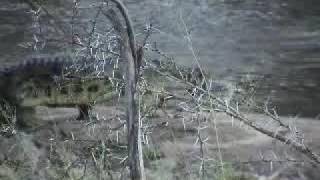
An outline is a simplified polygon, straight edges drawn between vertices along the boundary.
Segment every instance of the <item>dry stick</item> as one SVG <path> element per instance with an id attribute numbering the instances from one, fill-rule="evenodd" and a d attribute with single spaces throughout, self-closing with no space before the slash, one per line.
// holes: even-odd
<path id="1" fill-rule="evenodd" d="M 107 1 L 111 1 L 117 5 L 117 7 L 121 13 L 121 14 L 124 18 L 126 25 L 127 34 L 129 39 L 130 51 L 131 49 L 132 56 L 135 62 L 137 61 L 137 57 L 136 52 L 137 54 L 136 46 L 135 35 L 133 27 L 133 24 L 128 13 L 127 9 L 124 5 L 120 0 L 105 0 Z"/>
<path id="2" fill-rule="evenodd" d="M 273 114 L 272 114 L 267 107 L 267 105 L 265 105 L 266 107 L 264 108 L 257 105 L 252 106 L 258 110 L 262 110 L 263 113 L 275 121 L 279 123 L 279 125 L 286 128 L 286 129 L 290 129 L 289 125 L 283 123 L 279 117 L 276 113 L 275 109 Z M 249 103 L 248 104 L 249 106 Z"/>
<path id="3" fill-rule="evenodd" d="M 134 95 L 135 95 L 136 86 L 135 81 L 136 83 L 136 72 L 134 60 L 132 55 L 131 55 L 127 45 L 125 43 L 124 47 L 126 50 L 124 54 L 125 59 L 128 59 L 127 80 L 127 84 L 126 88 L 128 100 L 127 118 L 128 136 L 128 153 L 129 160 L 128 158 L 131 177 L 132 180 L 139 179 L 140 179 L 141 176 L 139 159 L 138 150 L 138 129 L 139 127 L 137 121 L 137 115 L 135 99 Z"/>
<path id="4" fill-rule="evenodd" d="M 197 141 L 199 142 L 200 154 L 201 163 L 200 167 L 201 179 L 204 179 L 205 177 L 206 170 L 205 168 L 205 164 L 204 155 L 205 157 L 204 150 L 205 141 L 202 137 L 201 130 L 202 130 L 201 125 L 201 123 L 199 119 L 199 115 L 197 113 L 197 121 L 198 125 L 197 132 L 198 130 L 197 134 L 198 138 L 197 136 Z"/>
<path id="5" fill-rule="evenodd" d="M 221 147 L 220 143 L 218 130 L 217 125 L 216 119 L 214 116 L 213 120 L 215 133 L 217 146 L 218 146 L 219 159 L 221 167 L 221 169 L 223 180 L 225 180 L 225 169 L 222 156 Z"/>
<path id="6" fill-rule="evenodd" d="M 97 20 L 102 10 L 103 6 L 103 4 L 100 6 L 99 7 L 98 12 L 96 14 L 94 18 L 94 21 L 92 23 L 92 27 L 91 31 L 89 35 L 88 45 L 87 46 L 87 50 L 88 54 L 89 54 L 91 47 L 91 43 L 93 35 L 95 32 L 96 28 Z M 91 52 L 90 55 L 91 56 L 92 56 Z"/>
<path id="7" fill-rule="evenodd" d="M 271 113 L 267 110 L 257 106 L 254 107 L 258 109 L 263 109 L 263 112 L 268 116 L 279 123 L 279 125 L 288 129 L 289 129 L 289 125 L 284 124 L 277 115 L 275 115 Z M 145 49 L 150 50 L 154 52 L 155 52 L 169 61 L 172 61 L 173 59 L 172 57 L 168 57 L 165 53 L 162 52 L 158 49 L 153 49 L 146 47 L 145 48 Z M 197 58 L 196 57 L 194 58 L 197 63 L 199 68 L 201 68 L 200 64 Z M 192 51 L 194 56 L 195 56 L 195 55 L 194 51 Z M 205 77 L 204 74 L 203 77 Z M 192 47 L 192 44 L 191 45 Z"/>
<path id="8" fill-rule="evenodd" d="M 138 114 L 138 143 L 139 163 L 141 164 L 139 164 L 141 176 L 141 180 L 145 180 L 146 179 L 145 175 L 144 166 L 143 156 L 142 141 L 141 142 L 142 135 L 141 137 L 142 131 L 141 133 L 142 129 L 142 123 L 140 103 L 141 103 L 141 97 L 139 94 L 138 96 L 139 99 L 138 104 L 139 102 L 138 107 L 139 107 Z"/>
<path id="9" fill-rule="evenodd" d="M 320 156 L 315 153 L 311 148 L 307 147 L 306 146 L 291 139 L 289 139 L 284 136 L 280 135 L 276 132 L 271 131 L 258 126 L 258 125 L 251 121 L 239 112 L 234 108 L 230 106 L 226 106 L 225 102 L 218 97 L 210 93 L 210 91 L 204 90 L 204 89 L 193 84 L 180 79 L 170 75 L 171 74 L 165 73 L 164 73 L 154 68 L 155 71 L 162 75 L 176 80 L 180 82 L 195 88 L 204 93 L 207 93 L 212 99 L 217 101 L 219 105 L 220 105 L 226 108 L 225 110 L 221 110 L 224 112 L 228 115 L 237 119 L 256 130 L 270 137 L 278 140 L 288 145 L 292 145 L 298 152 L 300 152 L 305 155 L 319 165 L 320 163 Z M 213 111 L 217 111 L 222 112 L 220 110 L 216 110 L 216 109 Z"/>
<path id="10" fill-rule="evenodd" d="M 314 153 L 312 149 L 307 147 L 306 146 L 291 139 L 289 139 L 284 136 L 278 134 L 278 133 L 265 129 L 262 127 L 260 127 L 256 124 L 241 114 L 237 110 L 232 107 L 228 106 L 224 111 L 226 114 L 232 117 L 236 118 L 245 124 L 262 133 L 272 138 L 274 138 L 286 144 L 291 145 L 297 150 L 305 155 L 312 160 L 318 164 L 320 164 L 320 156 L 315 153 Z M 216 97 L 209 92 L 199 87 L 194 87 L 203 92 L 208 92 L 209 96 L 215 100 L 221 105 L 225 107 L 226 107 L 224 102 L 220 99 Z"/>
<path id="11" fill-rule="evenodd" d="M 120 32 L 123 38 L 122 55 L 124 59 L 128 60 L 127 72 L 126 77 L 127 75 L 127 84 L 126 88 L 128 104 L 127 111 L 127 119 L 128 135 L 127 133 L 128 139 L 128 160 L 130 171 L 130 176 L 132 180 L 144 178 L 143 172 L 141 172 L 140 161 L 143 158 L 139 158 L 139 152 L 138 147 L 139 149 L 138 141 L 139 135 L 138 137 L 139 125 L 137 119 L 137 114 L 135 96 L 136 87 L 137 63 L 136 48 L 135 44 L 136 44 L 134 35 L 133 26 L 130 18 L 128 14 L 127 10 L 123 4 L 120 0 L 109 0 L 116 4 L 118 9 L 123 17 L 125 21 L 126 25 L 127 34 Z M 129 47 L 127 46 L 129 42 Z"/>
<path id="12" fill-rule="evenodd" d="M 205 75 L 200 63 L 199 58 L 197 56 L 193 47 L 193 45 L 190 32 L 189 33 L 188 28 L 182 16 L 182 12 L 180 10 L 180 18 L 183 25 L 184 31 L 185 29 L 186 36 L 190 50 L 191 50 L 193 58 L 197 64 L 198 67 L 203 78 L 204 78 L 204 82 L 206 82 Z"/>
<path id="13" fill-rule="evenodd" d="M 127 113 L 128 117 L 127 121 L 128 129 L 128 146 L 129 166 L 131 175 L 131 179 L 140 179 L 141 175 L 140 169 L 140 165 L 138 155 L 138 143 L 137 145 L 138 134 L 137 119 L 135 99 L 134 94 L 135 96 L 136 84 L 136 71 L 137 59 L 136 42 L 135 40 L 133 26 L 129 16 L 127 10 L 124 5 L 120 0 L 109 0 L 116 4 L 118 9 L 125 20 L 127 33 L 126 36 L 123 31 L 120 31 L 123 38 L 123 58 L 128 60 L 127 77 L 127 88 L 128 106 Z M 106 15 L 109 13 L 104 13 L 107 17 L 111 17 L 115 18 L 115 12 L 112 16 Z M 34 8 L 34 4 L 29 0 L 26 1 Z M 110 18 L 112 22 L 115 23 L 114 19 Z M 129 44 L 129 48 L 128 46 L 127 42 Z M 115 20 L 119 22 L 121 21 Z M 119 25 L 119 23 L 116 24 Z"/>
<path id="14" fill-rule="evenodd" d="M 189 47 L 192 53 L 193 57 L 193 58 L 196 62 L 201 74 L 204 79 L 204 82 L 206 82 L 206 79 L 204 74 L 200 63 L 198 58 L 195 53 L 192 42 L 190 32 L 189 34 L 187 26 L 182 16 L 181 10 L 180 12 L 180 18 L 183 24 L 183 25 L 186 35 L 189 45 Z M 216 140 L 218 145 L 219 155 L 223 179 L 225 179 L 223 162 L 222 161 L 222 157 L 219 139 L 217 126 L 215 121 L 214 124 L 216 135 Z M 201 137 L 200 130 L 198 130 L 198 136 L 200 143 L 201 160 L 202 168 L 202 178 L 204 178 L 205 172 L 204 160 L 203 149 L 203 144 L 204 142 Z M 199 124 L 199 121 L 198 122 Z M 200 127 L 200 124 L 199 125 Z"/>
<path id="15" fill-rule="evenodd" d="M 48 10 L 39 4 L 31 0 L 24 0 L 22 1 L 30 6 L 32 10 L 37 11 L 38 11 L 39 8 L 41 8 L 53 22 L 49 21 L 48 21 L 53 27 L 56 31 L 60 30 L 63 34 L 66 34 L 66 32 L 64 28 L 59 24 L 55 23 L 58 21 L 60 21 L 52 15 Z M 59 26 L 58 27 L 58 29 L 57 29 L 55 25 Z"/>
<path id="16" fill-rule="evenodd" d="M 279 135 L 279 134 L 263 128 L 261 127 L 260 127 L 253 122 L 252 122 L 244 116 L 242 115 L 233 108 L 231 107 L 230 106 L 228 110 L 227 108 L 224 112 L 229 115 L 236 118 L 241 121 L 245 123 L 245 124 L 262 133 L 268 136 L 276 139 L 286 144 L 291 145 L 297 150 L 305 155 L 312 160 L 318 164 L 320 164 L 320 156 L 315 153 L 314 153 L 312 149 L 307 147 L 306 146 L 291 139 L 286 138 L 285 136 Z"/>
<path id="17" fill-rule="evenodd" d="M 154 68 L 153 68 L 155 71 L 162 75 L 169 77 L 186 84 L 192 87 L 196 88 L 204 93 L 207 93 L 210 97 L 218 102 L 218 104 L 226 108 L 225 113 L 233 117 L 234 117 L 243 122 L 247 125 L 264 134 L 268 136 L 276 139 L 286 144 L 290 144 L 291 145 L 300 152 L 304 154 L 308 157 L 313 160 L 318 164 L 320 164 L 320 156 L 315 153 L 314 153 L 312 149 L 307 147 L 304 145 L 280 135 L 276 132 L 273 132 L 258 126 L 240 114 L 237 109 L 234 108 L 229 106 L 226 106 L 225 102 L 219 98 L 220 97 L 215 96 L 208 91 L 189 82 L 187 82 L 171 75 L 167 73 L 164 73 Z M 265 112 L 267 116 L 268 116 L 280 123 L 280 127 L 281 126 L 288 128 L 289 126 L 282 123 L 278 117 L 269 113 Z"/>

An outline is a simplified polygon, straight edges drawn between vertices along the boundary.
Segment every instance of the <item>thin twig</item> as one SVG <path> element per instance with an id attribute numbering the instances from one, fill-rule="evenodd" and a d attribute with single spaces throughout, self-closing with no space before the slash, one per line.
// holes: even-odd
<path id="1" fill-rule="evenodd" d="M 270 137 L 278 140 L 286 144 L 291 145 L 299 152 L 300 152 L 318 164 L 320 164 L 320 156 L 315 153 L 310 147 L 305 146 L 305 145 L 295 141 L 293 139 L 289 139 L 284 136 L 277 133 L 278 132 L 273 132 L 262 127 L 260 127 L 252 121 L 247 118 L 242 114 L 235 108 L 231 106 L 227 107 L 224 101 L 209 91 L 202 88 L 184 80 L 182 80 L 174 76 L 173 76 L 169 73 L 159 71 L 158 69 L 153 67 L 153 70 L 157 72 L 162 75 L 180 82 L 192 87 L 195 88 L 203 93 L 207 94 L 213 100 L 220 106 L 226 108 L 224 109 L 218 109 L 216 110 L 220 112 L 223 112 L 230 116 L 239 120 L 245 124 L 262 133 Z M 217 111 L 215 110 L 217 109 L 212 109 L 213 110 Z"/>

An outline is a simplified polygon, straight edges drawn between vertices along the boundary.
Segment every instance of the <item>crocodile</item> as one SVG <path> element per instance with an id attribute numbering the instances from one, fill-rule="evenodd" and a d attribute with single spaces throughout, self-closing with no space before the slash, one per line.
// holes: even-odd
<path id="1" fill-rule="evenodd" d="M 16 126 L 20 128 L 33 128 L 41 125 L 40 120 L 36 117 L 35 110 L 36 106 L 59 107 L 77 107 L 79 110 L 79 115 L 77 119 L 87 119 L 89 115 L 89 111 L 91 106 L 96 100 L 109 98 L 115 95 L 110 77 L 108 76 L 97 77 L 85 76 L 78 76 L 66 75 L 66 69 L 75 63 L 67 56 L 63 56 L 61 57 L 45 58 L 41 57 L 28 59 L 22 63 L 16 64 L 0 69 L 0 97 L 11 106 L 15 107 Z"/>

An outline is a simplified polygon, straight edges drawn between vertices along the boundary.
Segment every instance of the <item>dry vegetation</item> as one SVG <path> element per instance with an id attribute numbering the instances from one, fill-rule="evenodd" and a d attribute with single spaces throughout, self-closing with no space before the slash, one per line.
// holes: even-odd
<path id="1" fill-rule="evenodd" d="M 193 179 L 244 180 L 259 179 L 258 173 L 248 170 L 256 165 L 262 168 L 270 167 L 270 172 L 261 174 L 274 174 L 276 180 L 277 169 L 304 163 L 315 168 L 319 166 L 320 157 L 304 143 L 303 132 L 299 131 L 294 124 L 289 124 L 281 119 L 268 103 L 262 104 L 254 102 L 254 86 L 258 84 L 255 80 L 247 79 L 237 84 L 217 80 L 202 68 L 192 44 L 192 37 L 181 16 L 181 21 L 184 27 L 189 48 L 193 53 L 194 67 L 184 67 L 175 63 L 174 59 L 150 44 L 153 28 L 151 23 L 146 25 L 144 36 L 138 44 L 142 47 L 137 49 L 132 33 L 126 29 L 122 17 L 123 13 L 118 13 L 118 6 L 106 1 L 83 8 L 80 2 L 75 0 L 71 17 L 71 38 L 80 38 L 81 42 L 71 42 L 68 49 L 75 59 L 88 58 L 88 63 L 85 67 L 77 64 L 69 70 L 74 73 L 85 71 L 97 76 L 106 75 L 112 76 L 115 89 L 120 95 L 108 102 L 101 102 L 95 105 L 89 121 L 75 121 L 76 113 L 74 109 L 62 108 L 56 109 L 39 107 L 37 114 L 47 123 L 34 132 L 28 133 L 14 129 L 14 107 L 7 107 L 5 102 L 2 103 L 1 115 L 6 119 L 1 128 L 0 179 L 130 179 L 137 179 L 132 173 L 132 165 L 136 166 L 141 179 Z M 126 96 L 131 89 L 127 88 L 125 95 L 121 95 L 121 90 L 128 84 L 124 74 L 127 62 L 130 58 L 139 63 L 131 64 L 140 70 L 134 71 L 138 75 L 136 87 L 135 98 L 136 114 L 132 119 L 137 128 L 136 139 L 128 138 L 127 106 L 130 101 Z M 43 27 L 38 20 L 43 17 L 51 17 L 44 4 L 40 9 L 41 1 L 27 1 L 33 9 L 36 29 Z M 34 36 L 38 38 L 31 48 L 38 50 L 40 45 L 53 43 L 37 30 Z M 88 22 L 80 23 L 79 11 L 96 10 L 95 16 Z M 269 140 L 268 137 L 275 140 L 270 145 L 283 149 L 269 151 L 269 145 L 261 145 Z M 264 147 L 263 151 L 248 152 L 248 146 Z M 82 26 L 89 24 L 88 34 L 80 34 Z M 138 148 L 134 157 L 129 151 L 135 144 Z M 305 156 L 286 155 L 287 151 L 294 154 L 301 153 Z M 276 146 L 278 141 L 291 147 Z M 113 71 L 105 67 L 109 64 L 113 64 Z M 259 111 L 260 115 L 248 114 Z M 130 88 L 134 91 L 134 83 Z M 129 162 L 138 164 L 128 165 Z"/>

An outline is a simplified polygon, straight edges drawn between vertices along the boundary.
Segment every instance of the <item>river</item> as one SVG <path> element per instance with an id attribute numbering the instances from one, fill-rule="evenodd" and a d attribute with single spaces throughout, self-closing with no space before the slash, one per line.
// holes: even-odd
<path id="1" fill-rule="evenodd" d="M 154 30 L 149 43 L 154 44 L 165 53 L 174 57 L 177 62 L 186 65 L 190 65 L 195 62 L 192 54 L 191 47 L 205 70 L 214 74 L 216 78 L 235 81 L 246 77 L 259 79 L 260 83 L 256 90 L 260 100 L 269 100 L 276 106 L 279 113 L 283 115 L 317 117 L 320 112 L 320 16 L 320 2 L 316 0 L 195 0 L 125 0 L 126 4 L 132 17 L 136 30 L 138 39 L 141 38 L 141 33 L 146 24 L 152 23 Z M 1 0 L 0 5 L 0 52 L 2 64 L 8 64 L 21 60 L 24 56 L 34 53 L 34 49 L 32 45 L 34 28 L 32 24 L 32 16 L 27 5 L 20 4 L 18 0 Z M 50 10 L 60 16 L 70 17 L 71 8 L 60 3 L 60 8 Z M 45 52 L 56 52 L 62 49 L 52 45 L 38 51 Z M 80 2 L 80 6 L 83 7 L 95 0 Z M 91 16 L 90 12 L 84 12 L 82 16 Z M 55 32 L 51 29 L 46 28 L 47 33 Z"/>

